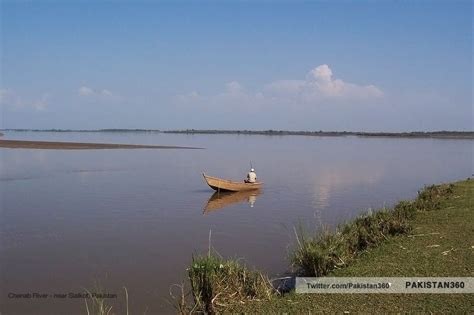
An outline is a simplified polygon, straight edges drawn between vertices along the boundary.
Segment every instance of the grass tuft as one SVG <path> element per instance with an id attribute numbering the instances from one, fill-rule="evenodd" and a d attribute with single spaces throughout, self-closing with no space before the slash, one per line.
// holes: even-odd
<path id="1" fill-rule="evenodd" d="M 292 260 L 293 264 L 299 266 L 299 274 L 309 274 L 317 276 L 321 276 L 327 273 L 328 270 L 331 270 L 346 264 L 347 254 L 344 246 L 344 239 L 341 232 L 331 233 L 325 229 L 322 233 L 314 237 L 307 236 L 302 230 L 297 236 L 298 244 L 297 250 L 293 253 Z"/>
<path id="2" fill-rule="evenodd" d="M 258 299 L 258 300 L 271 299 L 275 292 L 268 278 L 260 272 L 252 271 L 235 260 L 225 260 L 213 254 L 208 254 L 210 255 L 193 257 L 191 266 L 188 270 L 188 275 L 195 306 L 194 310 L 208 313 L 212 313 L 216 312 L 216 307 Z"/>
<path id="3" fill-rule="evenodd" d="M 448 196 L 452 194 L 454 190 L 454 184 L 447 184 L 445 185 L 433 185 L 426 187 L 421 191 L 418 192 L 418 196 L 414 202 L 415 206 L 418 211 L 428 211 L 440 209 L 441 203 L 443 197 Z"/>

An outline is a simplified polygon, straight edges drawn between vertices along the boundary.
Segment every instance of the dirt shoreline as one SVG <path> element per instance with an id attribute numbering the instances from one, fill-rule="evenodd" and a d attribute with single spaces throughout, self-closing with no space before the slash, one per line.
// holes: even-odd
<path id="1" fill-rule="evenodd" d="M 35 141 L 13 140 L 8 140 L 0 139 L 0 148 L 41 149 L 64 150 L 74 150 L 97 149 L 203 149 L 196 147 L 169 146 L 153 145 L 143 145 L 121 144 L 92 143 L 66 142 Z"/>

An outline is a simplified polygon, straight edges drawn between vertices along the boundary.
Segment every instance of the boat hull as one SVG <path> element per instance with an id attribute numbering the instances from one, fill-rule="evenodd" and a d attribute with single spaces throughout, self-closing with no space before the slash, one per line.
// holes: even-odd
<path id="1" fill-rule="evenodd" d="M 233 191 L 231 192 L 243 191 L 256 190 L 261 188 L 263 183 L 259 182 L 253 183 L 237 182 L 223 179 L 215 177 L 209 176 L 203 173 L 203 176 L 207 184 L 213 189 L 217 191 Z"/>

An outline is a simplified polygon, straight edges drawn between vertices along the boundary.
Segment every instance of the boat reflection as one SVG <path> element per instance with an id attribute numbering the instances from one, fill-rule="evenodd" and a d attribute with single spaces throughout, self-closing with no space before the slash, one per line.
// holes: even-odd
<path id="1" fill-rule="evenodd" d="M 261 194 L 261 191 L 257 190 L 252 191 L 230 192 L 215 192 L 209 199 L 203 210 L 203 215 L 226 207 L 234 204 L 246 202 L 248 203 L 250 207 L 253 207 L 255 202 L 256 202 L 257 196 Z"/>

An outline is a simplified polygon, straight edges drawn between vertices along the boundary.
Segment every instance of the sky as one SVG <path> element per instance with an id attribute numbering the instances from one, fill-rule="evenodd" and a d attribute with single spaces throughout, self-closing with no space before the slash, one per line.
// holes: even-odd
<path id="1" fill-rule="evenodd" d="M 472 1 L 168 1 L 16 1 L 0 0 L 0 128 L 59 129 L 141 128 L 146 129 L 239 129 L 385 131 L 473 130 Z"/>

